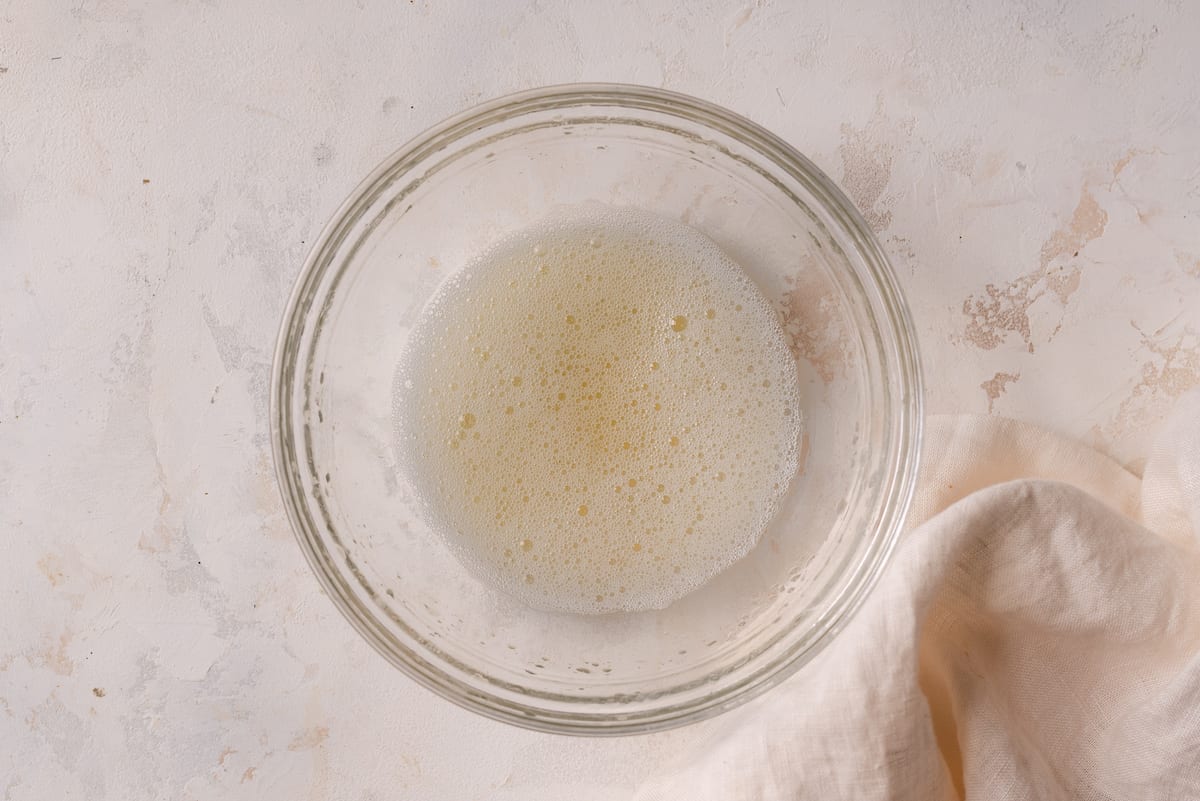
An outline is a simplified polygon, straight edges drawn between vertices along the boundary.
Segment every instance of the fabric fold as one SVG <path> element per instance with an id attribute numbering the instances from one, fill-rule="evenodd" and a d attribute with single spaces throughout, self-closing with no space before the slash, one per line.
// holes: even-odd
<path id="1" fill-rule="evenodd" d="M 715 735 L 686 763 L 666 770 L 641 789 L 642 801 L 774 799 L 1075 799 L 1200 798 L 1200 393 L 1183 398 L 1139 479 L 1103 454 L 1060 436 L 1011 420 L 955 416 L 929 419 L 923 470 L 910 525 L 879 585 L 847 628 L 822 654 L 783 685 L 714 724 Z"/>

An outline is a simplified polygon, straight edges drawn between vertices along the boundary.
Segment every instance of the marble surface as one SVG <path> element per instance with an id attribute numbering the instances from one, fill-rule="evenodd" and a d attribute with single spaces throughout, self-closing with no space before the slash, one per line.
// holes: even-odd
<path id="1" fill-rule="evenodd" d="M 1200 382 L 1200 12 L 1195 3 L 930 2 L 575 3 L 360 0 L 346 3 L 112 0 L 0 1 L 0 484 L 0 791 L 5 799 L 621 799 L 658 764 L 677 759 L 721 722 L 643 738 L 591 741 L 534 734 L 482 720 L 415 686 L 363 644 L 320 592 L 294 543 L 273 482 L 265 398 L 277 321 L 309 241 L 363 174 L 418 131 L 479 100 L 535 85 L 586 80 L 639 82 L 693 93 L 743 113 L 792 141 L 843 185 L 876 229 L 905 286 L 922 336 L 930 412 L 1002 413 L 1078 437 L 1138 470 L 1154 427 L 1177 395 Z"/>

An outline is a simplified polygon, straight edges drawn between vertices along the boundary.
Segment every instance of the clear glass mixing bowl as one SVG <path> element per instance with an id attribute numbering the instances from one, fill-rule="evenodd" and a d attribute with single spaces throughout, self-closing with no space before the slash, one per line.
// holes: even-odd
<path id="1" fill-rule="evenodd" d="M 612 85 L 572 85 L 525 92 L 483 104 L 424 133 L 377 168 L 336 214 L 310 252 L 286 311 L 275 358 L 271 395 L 274 456 L 282 496 L 299 541 L 324 589 L 361 635 L 405 673 L 452 701 L 490 717 L 535 729 L 572 734 L 622 734 L 669 728 L 715 715 L 764 691 L 799 669 L 844 626 L 880 574 L 899 533 L 916 478 L 921 432 L 921 382 L 913 326 L 893 275 L 875 238 L 842 192 L 806 158 L 760 126 L 709 103 L 657 89 Z M 753 552 L 707 584 L 663 611 L 591 616 L 539 612 L 478 581 L 419 518 L 411 490 L 398 471 L 392 413 L 394 372 L 411 327 L 439 283 L 458 266 L 499 238 L 562 207 L 589 202 L 634 206 L 685 222 L 705 233 L 741 265 L 780 313 L 800 378 L 805 429 L 800 472 L 781 510 Z"/>

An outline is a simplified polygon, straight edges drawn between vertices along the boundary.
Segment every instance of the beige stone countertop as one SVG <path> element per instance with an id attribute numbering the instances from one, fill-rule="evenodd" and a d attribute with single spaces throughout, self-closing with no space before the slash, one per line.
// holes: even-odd
<path id="1" fill-rule="evenodd" d="M 908 295 L 921 337 L 930 411 L 1008 415 L 1081 438 L 1137 471 L 1157 422 L 1200 372 L 1200 5 L 1167 1 L 1084 3 L 628 2 L 235 2 L 231 0 L 10 0 L 0 3 L 0 684 L 0 796 L 4 799 L 372 799 L 572 801 L 624 798 L 656 765 L 677 759 L 721 721 L 637 739 L 581 740 L 520 731 L 470 714 L 422 689 L 375 655 L 322 595 L 291 535 L 272 477 L 266 400 L 275 330 L 308 244 L 344 197 L 373 166 L 423 128 L 483 99 L 538 85 L 589 80 L 635 82 L 692 93 L 746 115 L 789 140 L 841 183 L 877 231 Z"/>

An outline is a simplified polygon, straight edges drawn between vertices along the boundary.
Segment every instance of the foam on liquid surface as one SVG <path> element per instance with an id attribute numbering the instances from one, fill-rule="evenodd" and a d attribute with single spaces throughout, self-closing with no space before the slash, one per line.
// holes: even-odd
<path id="1" fill-rule="evenodd" d="M 415 328 L 397 375 L 396 420 L 401 460 L 430 520 L 470 569 L 540 609 L 588 613 L 664 608 L 745 555 L 758 540 L 795 474 L 801 422 L 796 371 L 776 315 L 746 275 L 706 237 L 683 224 L 632 209 L 594 207 L 512 235 L 473 260 L 441 287 Z"/>

